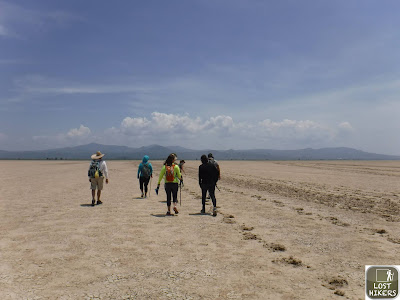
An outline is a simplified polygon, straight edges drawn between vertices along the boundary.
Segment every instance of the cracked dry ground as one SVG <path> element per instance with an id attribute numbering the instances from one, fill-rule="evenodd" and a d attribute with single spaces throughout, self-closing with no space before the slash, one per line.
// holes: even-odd
<path id="1" fill-rule="evenodd" d="M 400 192 L 400 162 L 328 161 L 263 162 L 221 161 L 222 179 L 218 184 L 220 191 L 216 192 L 219 209 L 218 215 L 200 214 L 201 195 L 197 180 L 198 161 L 188 161 L 185 166 L 184 184 L 179 216 L 166 217 L 165 192 L 155 195 L 156 178 L 153 178 L 150 197 L 142 200 L 136 176 L 138 161 L 108 161 L 110 184 L 106 185 L 102 197 L 104 204 L 91 208 L 89 184 L 86 177 L 88 162 L 76 161 L 0 161 L 0 231 L 0 299 L 364 299 L 364 265 L 398 265 L 400 242 L 399 222 Z M 156 161 L 153 165 L 157 177 L 162 163 Z"/>

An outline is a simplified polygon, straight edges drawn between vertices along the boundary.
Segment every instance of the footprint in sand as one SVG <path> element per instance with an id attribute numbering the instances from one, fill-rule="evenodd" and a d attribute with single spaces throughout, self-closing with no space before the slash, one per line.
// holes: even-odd
<path id="1" fill-rule="evenodd" d="M 286 247 L 285 246 L 281 244 L 277 244 L 273 243 L 269 244 L 270 243 L 265 242 L 263 246 L 266 248 L 267 248 L 274 252 L 282 252 L 286 251 Z"/>
<path id="2" fill-rule="evenodd" d="M 257 235 L 250 232 L 244 232 L 243 235 L 243 239 L 246 240 L 261 240 Z"/>
<path id="3" fill-rule="evenodd" d="M 390 242 L 396 244 L 400 244 L 400 239 L 393 238 L 389 237 L 388 240 Z"/>
<path id="4" fill-rule="evenodd" d="M 244 224 L 240 226 L 241 230 L 244 231 L 251 231 L 255 228 L 253 227 L 249 227 Z"/>
<path id="5" fill-rule="evenodd" d="M 295 267 L 301 267 L 305 266 L 301 260 L 293 257 L 294 256 L 291 256 L 287 258 L 283 258 L 272 260 L 273 263 L 280 263 L 294 266 Z M 307 268 L 310 268 L 310 266 L 307 266 Z"/>
<path id="6" fill-rule="evenodd" d="M 234 224 L 237 222 L 234 220 L 234 216 L 232 215 L 222 215 L 224 216 L 223 218 L 223 222 L 227 223 L 228 224 Z"/>
<path id="7" fill-rule="evenodd" d="M 343 222 L 339 220 L 335 217 L 327 217 L 326 219 L 330 221 L 331 221 L 332 224 L 339 226 L 346 227 L 350 226 L 350 224 Z"/>
<path id="8" fill-rule="evenodd" d="M 285 205 L 284 206 L 283 202 L 277 200 L 273 200 L 273 201 L 275 204 L 276 205 L 279 207 L 284 207 Z"/>
<path id="9" fill-rule="evenodd" d="M 348 286 L 348 281 L 345 279 L 339 276 L 338 277 L 334 277 L 327 280 L 326 283 L 324 283 L 321 285 L 331 290 L 335 290 L 334 294 L 340 296 L 344 296 L 345 294 L 345 292 L 341 290 L 337 289 L 340 288 L 342 288 L 346 286 Z"/>

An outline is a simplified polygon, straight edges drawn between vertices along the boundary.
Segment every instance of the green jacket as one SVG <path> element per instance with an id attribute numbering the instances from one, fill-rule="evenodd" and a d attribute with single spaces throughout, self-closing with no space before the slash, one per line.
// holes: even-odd
<path id="1" fill-rule="evenodd" d="M 175 164 L 174 167 L 174 181 L 167 181 L 166 178 L 164 178 L 166 184 L 167 183 L 171 182 L 178 183 L 179 183 L 181 176 L 181 174 L 179 166 Z M 164 176 L 165 177 L 166 169 L 166 168 L 165 164 L 162 168 L 159 176 L 158 185 L 160 184 L 163 178 Z"/>

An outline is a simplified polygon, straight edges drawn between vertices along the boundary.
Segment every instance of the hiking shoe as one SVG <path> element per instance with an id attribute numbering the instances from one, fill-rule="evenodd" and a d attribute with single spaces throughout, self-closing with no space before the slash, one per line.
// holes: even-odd
<path id="1" fill-rule="evenodd" d="M 213 216 L 217 216 L 217 210 L 215 206 L 213 209 Z"/>
<path id="2" fill-rule="evenodd" d="M 201 214 L 205 214 L 205 209 L 202 209 L 201 212 Z"/>
<path id="3" fill-rule="evenodd" d="M 171 216 L 172 215 L 171 212 L 167 211 L 166 216 Z"/>
<path id="4" fill-rule="evenodd" d="M 174 208 L 173 208 L 175 213 L 178 214 L 179 212 L 175 206 Z"/>
<path id="5" fill-rule="evenodd" d="M 141 195 L 141 198 L 145 197 L 144 196 L 143 192 Z"/>
<path id="6" fill-rule="evenodd" d="M 91 206 L 95 206 L 95 200 L 93 198 L 92 201 Z"/>
<path id="7" fill-rule="evenodd" d="M 98 200 L 97 203 L 97 205 L 99 205 L 103 203 L 102 201 Z"/>

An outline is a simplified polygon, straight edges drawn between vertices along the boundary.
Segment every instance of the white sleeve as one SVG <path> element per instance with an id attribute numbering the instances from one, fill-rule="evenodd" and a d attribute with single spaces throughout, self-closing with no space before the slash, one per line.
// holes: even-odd
<path id="1" fill-rule="evenodd" d="M 104 175 L 107 180 L 108 178 L 108 170 L 107 165 L 105 161 L 102 161 L 102 163 L 101 168 Z"/>

